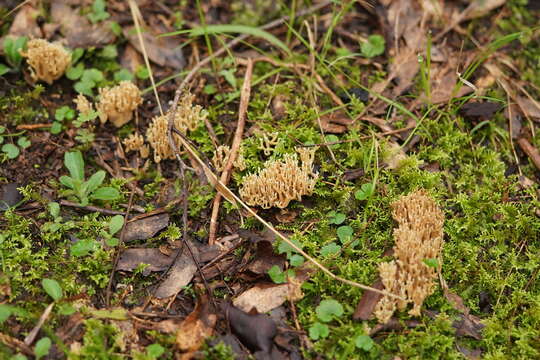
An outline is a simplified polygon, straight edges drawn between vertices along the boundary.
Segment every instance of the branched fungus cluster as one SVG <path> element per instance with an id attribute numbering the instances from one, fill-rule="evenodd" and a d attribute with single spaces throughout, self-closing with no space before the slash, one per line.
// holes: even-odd
<path id="1" fill-rule="evenodd" d="M 375 315 L 380 322 L 384 323 L 388 322 L 396 309 L 403 310 L 410 302 L 413 306 L 409 314 L 415 316 L 420 315 L 420 310 L 425 298 L 433 292 L 437 273 L 435 268 L 428 265 L 430 260 L 439 260 L 443 244 L 443 231 L 444 215 L 436 203 L 428 196 L 426 192 L 421 190 L 412 193 L 401 198 L 392 205 L 392 214 L 398 226 L 394 231 L 395 244 L 394 249 L 395 260 L 379 264 L 379 273 L 386 290 L 404 298 L 406 300 L 399 300 L 386 296 L 380 300 L 375 311 Z"/>
<path id="2" fill-rule="evenodd" d="M 311 194 L 317 181 L 318 174 L 313 171 L 312 167 L 316 148 L 300 148 L 299 153 L 301 161 L 299 165 L 297 154 L 289 154 L 285 155 L 283 160 L 272 160 L 267 162 L 264 169 L 257 174 L 251 174 L 246 176 L 243 180 L 240 195 L 247 204 L 253 206 L 259 206 L 263 208 L 277 207 L 284 208 L 293 200 L 301 200 L 302 196 Z"/>
<path id="3" fill-rule="evenodd" d="M 69 52 L 65 50 L 63 46 L 57 43 L 51 43 L 43 39 L 33 39 L 28 41 L 27 46 L 27 50 L 20 54 L 27 59 L 27 61 L 30 66 L 31 75 L 34 80 L 41 80 L 51 84 L 63 75 L 71 63 L 71 56 Z"/>
<path id="4" fill-rule="evenodd" d="M 103 88 L 99 89 L 100 100 L 96 105 L 102 124 L 108 120 L 110 120 L 114 125 L 114 126 L 119 128 L 131 120 L 133 116 L 133 111 L 142 103 L 142 99 L 140 91 L 136 85 L 129 81 L 123 81 L 118 85 L 111 88 Z"/>
<path id="5" fill-rule="evenodd" d="M 146 137 L 154 151 L 154 161 L 158 164 L 161 160 L 168 159 L 174 159 L 174 152 L 169 143 L 168 138 L 168 121 L 169 113 L 164 115 L 155 117 L 146 132 Z M 174 127 L 184 134 L 197 128 L 202 121 L 206 118 L 207 114 L 200 105 L 193 105 L 194 95 L 190 94 L 186 94 L 181 99 L 173 121 Z M 180 144 L 180 136 L 177 134 L 173 134 L 176 144 Z"/>

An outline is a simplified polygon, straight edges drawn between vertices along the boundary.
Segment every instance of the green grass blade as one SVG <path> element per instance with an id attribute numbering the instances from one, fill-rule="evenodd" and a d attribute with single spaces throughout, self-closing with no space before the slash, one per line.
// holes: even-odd
<path id="1" fill-rule="evenodd" d="M 194 28 L 188 31 L 180 31 L 163 34 L 163 36 L 170 36 L 177 35 L 181 33 L 189 33 L 191 37 L 206 35 L 211 35 L 227 33 L 235 33 L 246 34 L 264 39 L 273 45 L 283 50 L 290 55 L 290 51 L 286 44 L 270 33 L 260 29 L 260 28 L 242 25 L 225 24 L 210 25 Z"/>

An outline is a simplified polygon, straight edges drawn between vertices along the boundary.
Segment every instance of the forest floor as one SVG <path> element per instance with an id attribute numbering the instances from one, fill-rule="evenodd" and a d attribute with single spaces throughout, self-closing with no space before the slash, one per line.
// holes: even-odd
<path id="1" fill-rule="evenodd" d="M 540 4 L 534 0 L 435 1 L 431 0 L 307 1 L 145 1 L 89 0 L 3 1 L 0 8 L 0 359 L 302 359 L 540 359 L 540 211 L 539 207 L 540 143 Z M 52 81 L 43 81 L 31 60 L 29 44 L 37 38 L 59 43 L 68 53 L 69 66 Z M 123 81 L 133 82 L 143 97 L 120 125 L 113 114 L 104 122 L 106 93 Z M 404 248 L 398 227 L 420 221 L 433 224 L 445 217 L 441 237 L 435 225 Z M 397 201 L 412 209 L 410 193 L 431 204 L 427 216 L 399 218 Z M 408 300 L 382 320 L 381 306 L 406 287 Z M 379 277 L 379 268 L 398 263 L 395 288 Z M 424 290 L 415 313 L 411 298 Z M 92 107 L 81 106 L 81 93 Z"/>

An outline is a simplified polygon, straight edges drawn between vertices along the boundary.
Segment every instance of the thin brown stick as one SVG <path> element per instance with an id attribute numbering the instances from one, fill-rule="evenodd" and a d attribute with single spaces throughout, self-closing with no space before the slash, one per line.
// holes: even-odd
<path id="1" fill-rule="evenodd" d="M 0 342 L 1 342 L 6 345 L 27 355 L 32 357 L 34 354 L 33 350 L 27 345 L 23 342 L 18 339 L 6 334 L 2 333 L 0 333 Z"/>
<path id="2" fill-rule="evenodd" d="M 108 215 L 124 215 L 127 213 L 120 211 L 102 208 L 90 205 L 86 206 L 81 205 L 67 200 L 60 200 L 60 205 L 71 207 L 73 207 L 86 210 L 93 212 L 99 212 Z"/>
<path id="3" fill-rule="evenodd" d="M 127 211 L 122 228 L 120 233 L 118 246 L 116 250 L 116 254 L 115 258 L 109 279 L 106 292 L 106 304 L 108 308 L 110 305 L 110 300 L 112 284 L 116 268 L 123 248 L 125 231 L 126 231 L 128 219 L 133 203 L 134 191 L 132 191 L 130 195 Z"/>
<path id="4" fill-rule="evenodd" d="M 521 138 L 517 140 L 517 142 L 521 149 L 526 153 L 533 163 L 537 169 L 540 169 L 540 151 L 536 148 L 525 138 Z"/>
<path id="5" fill-rule="evenodd" d="M 31 331 L 26 337 L 23 343 L 29 346 L 33 343 L 41 328 L 49 316 L 53 308 L 55 303 L 54 302 L 50 304 L 49 304 L 40 317 L 37 324 L 35 326 Z"/>
<path id="6" fill-rule="evenodd" d="M 21 124 L 16 127 L 16 130 L 33 130 L 37 129 L 48 128 L 52 126 L 52 124 Z"/>
<path id="7" fill-rule="evenodd" d="M 240 100 L 238 120 L 234 137 L 232 143 L 227 162 L 221 175 L 220 180 L 226 187 L 228 184 L 234 163 L 237 157 L 244 131 L 251 90 L 251 83 L 253 71 L 253 63 L 252 59 L 248 59 Z M 209 234 L 209 244 L 212 245 L 215 243 L 217 231 L 217 221 L 221 200 L 221 195 L 218 191 L 213 202 L 213 207 L 210 221 Z"/>

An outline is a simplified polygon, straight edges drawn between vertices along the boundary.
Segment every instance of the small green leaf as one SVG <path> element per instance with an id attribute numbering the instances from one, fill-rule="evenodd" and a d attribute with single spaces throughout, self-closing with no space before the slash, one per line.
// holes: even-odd
<path id="1" fill-rule="evenodd" d="M 116 234 L 117 232 L 121 230 L 124 224 L 124 217 L 121 215 L 116 215 L 111 218 L 111 219 L 109 223 L 109 234 L 112 235 Z"/>
<path id="2" fill-rule="evenodd" d="M 20 147 L 24 149 L 28 148 L 31 144 L 31 143 L 26 137 L 22 136 L 18 138 L 17 143 Z"/>
<path id="3" fill-rule="evenodd" d="M 69 171 L 72 179 L 81 181 L 84 181 L 84 161 L 82 155 L 80 151 L 76 151 L 74 152 L 66 152 L 64 156 L 64 164 Z"/>
<path id="4" fill-rule="evenodd" d="M 367 199 L 371 197 L 374 192 L 374 185 L 371 183 L 366 183 L 361 186 L 361 189 L 355 192 L 355 198 L 358 200 L 362 201 Z"/>
<path id="5" fill-rule="evenodd" d="M 367 335 L 359 335 L 355 340 L 355 346 L 360 349 L 367 351 L 371 350 L 374 344 L 374 341 Z"/>
<path id="6" fill-rule="evenodd" d="M 279 284 L 286 282 L 286 273 L 281 270 L 277 265 L 273 265 L 268 272 L 269 277 L 271 278 L 274 283 Z"/>
<path id="7" fill-rule="evenodd" d="M 71 56 L 72 56 L 71 60 L 71 64 L 74 64 L 78 62 L 84 54 L 84 51 L 86 51 L 82 48 L 75 48 L 72 52 Z M 81 72 L 82 74 L 82 71 Z"/>
<path id="8" fill-rule="evenodd" d="M 75 66 L 73 66 L 69 67 L 66 71 L 66 77 L 71 80 L 76 80 L 81 78 L 83 73 L 85 69 L 83 63 L 80 63 Z"/>
<path id="9" fill-rule="evenodd" d="M 330 219 L 330 223 L 338 225 L 344 222 L 346 218 L 346 215 L 342 213 L 338 213 L 334 211 L 331 211 L 329 214 Z"/>
<path id="10" fill-rule="evenodd" d="M 74 306 L 70 304 L 64 303 L 65 304 L 60 304 L 58 308 L 58 314 L 62 315 L 67 316 L 74 314 L 77 310 Z"/>
<path id="11" fill-rule="evenodd" d="M 55 119 L 61 122 L 61 121 L 66 120 L 72 120 L 75 116 L 75 110 L 67 106 L 63 106 L 55 110 Z"/>
<path id="12" fill-rule="evenodd" d="M 1 63 L 0 64 L 0 76 L 2 76 L 9 72 L 10 70 L 11 69 L 7 66 Z"/>
<path id="13" fill-rule="evenodd" d="M 18 353 L 20 354 L 17 354 L 11 357 L 9 360 L 28 360 L 28 359 L 25 355 Z"/>
<path id="14" fill-rule="evenodd" d="M 106 45 L 102 50 L 101 49 L 100 56 L 108 59 L 113 59 L 117 57 L 118 56 L 118 52 L 116 46 L 117 45 L 111 44 L 110 45 Z"/>
<path id="15" fill-rule="evenodd" d="M 48 208 L 49 212 L 53 218 L 57 218 L 59 216 L 60 210 L 60 206 L 58 203 L 54 202 L 49 202 L 48 204 Z"/>
<path id="16" fill-rule="evenodd" d="M 317 340 L 321 338 L 326 338 L 329 334 L 329 329 L 327 325 L 319 322 L 315 322 L 309 329 L 309 337 L 313 340 Z"/>
<path id="17" fill-rule="evenodd" d="M 36 344 L 34 350 L 34 354 L 37 360 L 38 360 L 45 356 L 49 353 L 50 348 L 52 344 L 51 340 L 47 337 L 42 337 Z"/>
<path id="18" fill-rule="evenodd" d="M 329 256 L 337 254 L 341 250 L 341 246 L 336 244 L 337 243 L 333 242 L 331 243 L 326 245 L 321 248 L 320 252 L 322 256 Z"/>
<path id="19" fill-rule="evenodd" d="M 17 157 L 20 153 L 20 151 L 18 147 L 13 144 L 9 143 L 3 145 L 1 151 L 2 149 L 2 152 L 6 153 L 8 158 L 11 159 L 13 159 Z"/>
<path id="20" fill-rule="evenodd" d="M 295 254 L 291 256 L 289 260 L 291 266 L 296 267 L 301 266 L 304 262 L 305 259 L 301 255 Z"/>
<path id="21" fill-rule="evenodd" d="M 111 246 L 109 247 L 114 247 L 118 246 L 119 242 L 119 239 L 115 237 L 110 237 L 112 238 L 107 238 L 105 241 L 106 245 Z"/>
<path id="22" fill-rule="evenodd" d="M 278 246 L 278 253 L 281 254 L 286 253 L 288 258 L 293 254 L 291 253 L 296 253 L 297 251 L 287 243 L 284 241 L 280 241 L 279 245 Z M 291 238 L 291 242 L 301 249 L 303 245 L 298 241 L 300 240 L 292 239 Z"/>
<path id="23" fill-rule="evenodd" d="M 101 187 L 92 193 L 90 197 L 93 199 L 111 201 L 109 200 L 114 200 L 119 199 L 120 195 L 119 191 L 115 188 L 111 187 Z"/>
<path id="24" fill-rule="evenodd" d="M 88 96 L 93 96 L 93 93 L 92 88 L 96 85 L 92 82 L 87 82 L 79 81 L 74 84 L 74 89 L 79 93 Z"/>
<path id="25" fill-rule="evenodd" d="M 432 268 L 437 269 L 439 265 L 438 259 L 434 258 L 425 258 L 427 259 L 423 259 L 423 263 L 428 266 Z"/>
<path id="26" fill-rule="evenodd" d="M 77 257 L 81 257 L 86 255 L 95 248 L 95 241 L 90 239 L 86 239 L 84 240 L 80 240 L 71 246 L 70 250 L 70 254 L 73 256 Z"/>
<path id="27" fill-rule="evenodd" d="M 354 231 L 351 226 L 345 225 L 343 226 L 338 227 L 337 231 L 337 235 L 342 244 L 349 242 L 352 238 Z"/>
<path id="28" fill-rule="evenodd" d="M 60 183 L 65 186 L 71 189 L 74 189 L 75 187 L 75 185 L 73 180 L 71 177 L 67 176 L 64 175 L 59 178 Z"/>
<path id="29" fill-rule="evenodd" d="M 62 130 L 62 124 L 60 122 L 56 121 L 54 121 L 50 129 L 50 133 L 54 135 L 59 134 Z"/>
<path id="30" fill-rule="evenodd" d="M 56 280 L 46 278 L 42 280 L 42 286 L 46 293 L 50 296 L 56 301 L 62 298 L 62 290 L 59 284 Z"/>
<path id="31" fill-rule="evenodd" d="M 162 355 L 164 354 L 165 350 L 160 344 L 155 343 L 148 346 L 146 349 L 147 356 L 153 359 L 157 359 L 158 358 Z"/>
<path id="32" fill-rule="evenodd" d="M 332 320 L 336 317 L 338 317 L 342 315 L 344 311 L 342 305 L 334 299 L 322 300 L 318 306 L 317 305 L 316 312 L 317 316 L 320 320 L 324 322 L 328 322 Z"/>
<path id="33" fill-rule="evenodd" d="M 89 13 L 87 16 L 90 20 L 92 23 L 96 23 L 100 21 L 102 21 L 110 17 L 110 14 L 104 9 L 106 9 L 106 5 L 105 0 L 95 0 L 92 6 L 92 13 Z"/>
<path id="34" fill-rule="evenodd" d="M 145 66 L 141 65 L 137 68 L 136 73 L 137 78 L 138 78 L 142 80 L 148 79 L 150 74 L 149 73 L 148 69 Z"/>
<path id="35" fill-rule="evenodd" d="M 10 305 L 0 304 L 0 324 L 1 324 L 11 316 L 12 312 Z"/>
<path id="36" fill-rule="evenodd" d="M 380 35 L 370 35 L 367 42 L 362 43 L 361 48 L 361 53 L 366 57 L 371 58 L 383 54 L 385 49 L 385 42 L 384 38 Z"/>
<path id="37" fill-rule="evenodd" d="M 120 36 L 122 33 L 122 29 L 120 25 L 115 21 L 111 21 L 110 24 L 111 31 L 117 36 Z"/>
<path id="38" fill-rule="evenodd" d="M 129 319 L 128 318 L 128 314 L 126 310 L 121 308 L 116 308 L 118 309 L 108 310 L 94 310 L 90 311 L 93 317 L 105 319 L 118 320 L 120 321 Z"/>
<path id="39" fill-rule="evenodd" d="M 216 93 L 217 92 L 217 88 L 212 84 L 207 84 L 209 85 L 205 85 L 203 89 L 203 92 L 208 95 L 212 95 Z"/>
<path id="40" fill-rule="evenodd" d="M 114 73 L 114 80 L 118 82 L 123 81 L 131 81 L 134 79 L 134 75 L 127 69 L 124 68 Z"/>
<path id="41" fill-rule="evenodd" d="M 91 193 L 99 187 L 103 182 L 105 178 L 106 173 L 102 170 L 99 170 L 94 174 L 86 181 L 87 189 L 87 193 Z"/>

